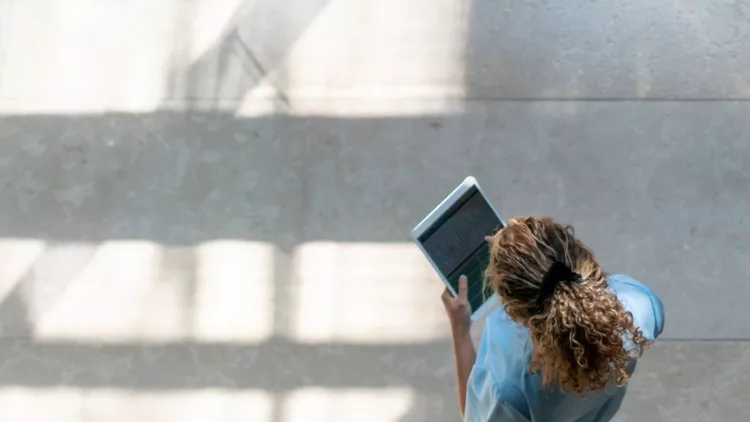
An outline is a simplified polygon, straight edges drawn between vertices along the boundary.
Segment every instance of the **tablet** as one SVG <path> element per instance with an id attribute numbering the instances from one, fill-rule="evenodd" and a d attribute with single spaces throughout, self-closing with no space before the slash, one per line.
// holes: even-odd
<path id="1" fill-rule="evenodd" d="M 489 262 L 489 244 L 484 238 L 505 227 L 505 223 L 487 199 L 474 177 L 469 176 L 412 230 L 412 237 L 454 296 L 457 294 L 459 275 L 466 275 L 468 279 L 468 297 L 471 307 L 473 321 L 484 315 L 498 303 L 498 299 L 491 289 L 484 290 L 484 272 Z"/>

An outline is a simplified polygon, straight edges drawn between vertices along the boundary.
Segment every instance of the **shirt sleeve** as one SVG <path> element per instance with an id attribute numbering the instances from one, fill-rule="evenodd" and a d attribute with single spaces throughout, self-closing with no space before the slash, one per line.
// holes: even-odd
<path id="1" fill-rule="evenodd" d="M 646 285 L 627 276 L 619 275 L 618 281 L 627 285 L 637 292 L 640 298 L 636 299 L 631 296 L 628 302 L 644 337 L 649 341 L 653 341 L 659 337 L 663 331 L 665 320 L 665 313 L 663 303 Z"/>
<path id="2" fill-rule="evenodd" d="M 477 362 L 473 367 L 468 381 L 464 422 L 483 422 L 487 421 L 498 400 L 494 381 L 489 371 Z"/>
<path id="3" fill-rule="evenodd" d="M 485 368 L 480 365 L 475 365 L 470 376 L 467 388 L 466 406 L 465 413 L 464 422 L 525 422 L 529 420 L 523 416 L 512 407 L 505 404 L 499 392 L 499 389 L 490 372 Z"/>
<path id="4" fill-rule="evenodd" d="M 663 331 L 664 325 L 665 316 L 663 304 L 661 300 L 654 294 L 649 290 L 649 297 L 652 303 L 654 314 L 654 322 L 655 320 L 653 335 L 654 340 L 659 337 Z"/>

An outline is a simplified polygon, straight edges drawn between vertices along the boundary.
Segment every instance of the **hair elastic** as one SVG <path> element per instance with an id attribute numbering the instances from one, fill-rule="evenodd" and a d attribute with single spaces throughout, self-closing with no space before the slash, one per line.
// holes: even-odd
<path id="1" fill-rule="evenodd" d="M 558 261 L 552 264 L 543 278 L 536 299 L 537 313 L 543 312 L 549 299 L 553 296 L 557 286 L 561 283 L 578 283 L 582 281 L 581 275 L 573 271 L 565 264 Z"/>

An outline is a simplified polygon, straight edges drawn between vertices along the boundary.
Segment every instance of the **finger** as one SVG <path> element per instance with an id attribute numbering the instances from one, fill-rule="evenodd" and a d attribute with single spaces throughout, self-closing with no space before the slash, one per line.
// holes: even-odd
<path id="1" fill-rule="evenodd" d="M 486 241 L 489 243 L 492 243 L 493 239 L 493 236 L 485 236 L 484 239 Z"/>
<path id="2" fill-rule="evenodd" d="M 466 300 L 468 297 L 468 280 L 466 276 L 465 275 L 461 275 L 459 279 L 458 294 L 458 298 Z"/>
<path id="3" fill-rule="evenodd" d="M 446 287 L 443 292 L 441 296 L 441 300 L 442 299 L 444 303 L 446 303 L 453 298 L 453 295 L 447 287 Z"/>

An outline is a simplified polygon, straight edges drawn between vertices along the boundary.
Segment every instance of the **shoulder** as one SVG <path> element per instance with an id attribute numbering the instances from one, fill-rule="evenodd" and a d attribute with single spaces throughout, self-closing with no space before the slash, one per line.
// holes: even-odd
<path id="1" fill-rule="evenodd" d="M 656 339 L 663 331 L 665 315 L 663 304 L 659 297 L 648 287 L 644 284 L 624 274 L 616 274 L 608 276 L 608 283 L 610 288 L 618 297 L 626 309 L 632 313 L 636 324 L 641 330 L 642 334 L 647 340 L 652 341 Z"/>

